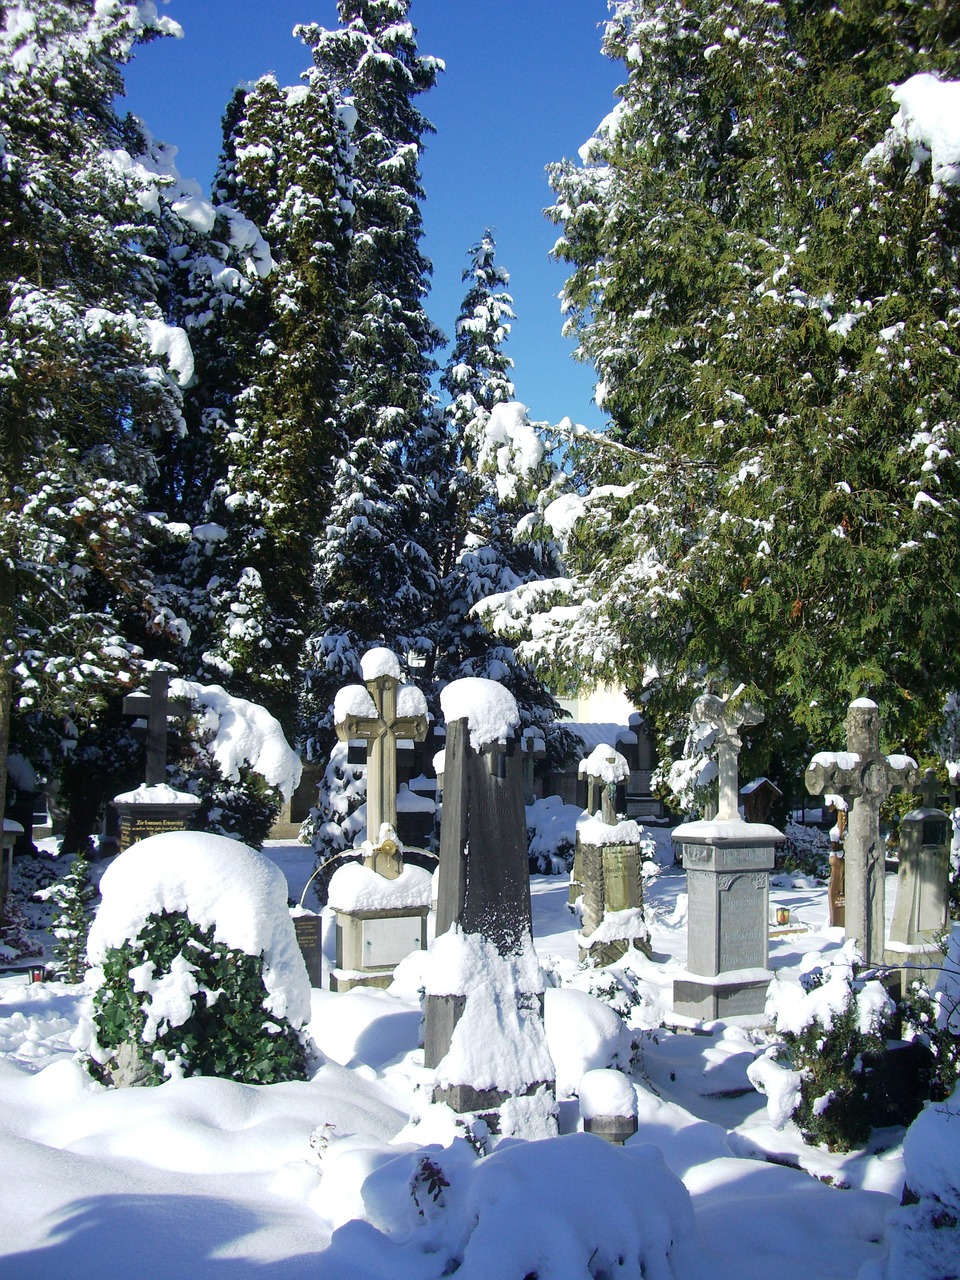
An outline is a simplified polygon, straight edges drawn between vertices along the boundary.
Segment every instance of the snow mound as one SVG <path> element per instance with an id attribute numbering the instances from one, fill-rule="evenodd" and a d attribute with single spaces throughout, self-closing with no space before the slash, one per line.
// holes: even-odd
<path id="1" fill-rule="evenodd" d="M 277 866 L 254 850 L 226 837 L 199 832 L 167 832 L 133 844 L 110 865 L 99 882 L 102 901 L 89 933 L 87 954 L 92 966 L 101 965 L 108 951 L 136 938 L 149 914 L 184 912 L 201 928 L 213 928 L 216 941 L 252 956 L 263 954 L 263 980 L 267 992 L 266 1007 L 277 1017 L 286 1017 L 298 1029 L 310 1018 L 310 984 L 287 907 L 287 883 Z"/>
<path id="2" fill-rule="evenodd" d="M 577 1094 L 584 1075 L 591 1070 L 615 1067 L 629 1068 L 631 1053 L 631 1036 L 620 1016 L 605 1002 L 583 991 L 570 988 L 546 988 L 544 1014 L 547 1044 L 556 1069 L 557 1098 L 567 1098 Z"/>
<path id="3" fill-rule="evenodd" d="M 322 1262 L 340 1280 L 394 1276 L 438 1276 L 455 1272 L 459 1280 L 536 1276 L 551 1280 L 621 1274 L 660 1280 L 691 1280 L 704 1274 L 699 1255 L 702 1249 L 688 1190 L 666 1166 L 659 1150 L 643 1144 L 620 1149 L 590 1134 L 578 1133 L 536 1142 L 505 1143 L 481 1161 L 462 1143 L 401 1154 L 372 1170 L 362 1186 L 365 1221 L 352 1219 L 336 1230 Z"/>

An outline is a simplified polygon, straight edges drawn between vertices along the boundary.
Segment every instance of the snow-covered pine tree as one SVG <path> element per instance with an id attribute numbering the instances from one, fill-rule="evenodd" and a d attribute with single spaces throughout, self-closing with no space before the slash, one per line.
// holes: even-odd
<path id="1" fill-rule="evenodd" d="M 326 529 L 316 548 L 319 613 L 309 645 L 313 661 L 307 705 L 312 724 L 329 728 L 329 711 L 335 691 L 346 680 L 357 678 L 361 653 L 372 644 L 387 644 L 402 658 L 432 651 L 431 625 L 438 582 L 434 542 L 436 495 L 433 479 L 442 438 L 429 377 L 436 367 L 431 355 L 442 339 L 423 309 L 431 267 L 420 250 L 422 231 L 419 161 L 423 135 L 431 128 L 415 105 L 415 98 L 432 87 L 442 64 L 419 54 L 406 0 L 339 0 L 340 29 L 301 27 L 298 34 L 312 48 L 315 66 L 347 99 L 355 111 L 352 167 L 353 234 L 348 261 L 348 299 L 343 352 L 347 364 L 335 416 L 346 441 L 333 478 L 331 507 Z"/>
<path id="2" fill-rule="evenodd" d="M 68 872 L 53 884 L 37 892 L 36 896 L 55 905 L 56 911 L 51 924 L 51 930 L 54 940 L 54 956 L 57 962 L 56 975 L 68 983 L 80 983 L 87 968 L 86 946 L 92 911 L 91 904 L 97 895 L 90 878 L 89 861 L 85 847 L 77 853 Z"/>
<path id="3" fill-rule="evenodd" d="M 509 372 L 514 364 L 503 348 L 514 316 L 507 272 L 496 263 L 494 235 L 488 230 L 469 251 L 470 261 L 462 276 L 467 288 L 456 324 L 456 339 L 440 381 L 451 400 L 446 409 L 449 461 L 437 485 L 444 498 L 440 536 L 442 580 L 435 658 L 427 667 L 439 687 L 453 679 L 474 676 L 496 679 L 509 687 L 516 697 L 524 728 L 537 728 L 546 740 L 553 763 L 566 759 L 571 742 L 554 727 L 563 712 L 534 670 L 518 660 L 513 647 L 491 633 L 471 609 L 481 600 L 560 572 L 557 545 L 541 521 L 542 509 L 562 481 L 550 458 L 552 444 L 546 424 L 530 422 L 524 406 L 516 402 Z"/>
<path id="4" fill-rule="evenodd" d="M 160 304 L 162 236 L 150 191 L 136 158 L 147 146 L 139 121 L 118 118 L 113 103 L 122 86 L 121 69 L 138 42 L 180 29 L 150 6 L 127 3 L 91 6 L 60 0 L 39 0 L 30 6 L 5 6 L 0 15 L 0 238 L 0 607 L 0 813 L 11 699 L 21 715 L 43 711 L 80 719 L 89 716 L 107 688 L 133 676 L 138 652 L 134 639 L 149 631 L 178 633 L 179 623 L 143 563 L 146 549 L 164 534 L 165 519 L 146 512 L 143 491 L 153 472 L 157 441 L 181 428 L 181 390 L 192 375 L 192 354 L 183 330 L 169 325 Z"/>
<path id="5" fill-rule="evenodd" d="M 569 326 L 598 372 L 598 398 L 614 419 L 610 439 L 588 458 L 591 480 L 620 482 L 571 542 L 572 563 L 601 606 L 584 616 L 592 627 L 600 615 L 636 692 L 651 658 L 661 673 L 653 698 L 664 713 L 687 709 L 690 679 L 742 680 L 799 732 L 834 733 L 849 697 L 866 692 L 880 700 L 891 736 L 923 734 L 959 675 L 951 656 L 960 600 L 944 581 L 944 567 L 957 559 L 960 498 L 957 335 L 960 196 L 951 170 L 934 173 L 917 118 L 890 120 L 902 98 L 888 89 L 921 72 L 958 75 L 957 19 L 946 7 L 844 0 L 837 4 L 624 0 L 607 26 L 604 50 L 627 66 L 619 103 L 574 163 L 554 169 L 555 217 L 564 227 L 557 254 L 573 267 L 565 298 Z M 582 660 L 582 638 L 570 632 L 567 658 Z"/>
<path id="6" fill-rule="evenodd" d="M 193 667 L 227 683 L 234 693 L 266 705 L 295 737 L 304 639 L 313 598 L 313 548 L 324 527 L 335 439 L 334 406 L 340 386 L 350 205 L 346 167 L 351 116 L 316 68 L 301 86 L 282 89 L 271 75 L 238 90 L 225 115 L 225 147 L 213 189 L 223 269 L 205 274 L 198 292 L 189 291 L 185 322 L 197 348 L 198 380 L 186 407 L 204 452 L 202 481 L 192 511 L 193 532 L 186 559 L 195 601 Z M 269 243 L 269 270 L 249 251 L 250 227 L 259 228 Z M 222 288 L 223 274 L 237 279 L 232 291 Z"/>

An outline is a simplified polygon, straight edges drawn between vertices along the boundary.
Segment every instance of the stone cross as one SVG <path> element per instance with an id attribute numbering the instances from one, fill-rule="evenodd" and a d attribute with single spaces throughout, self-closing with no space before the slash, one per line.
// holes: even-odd
<path id="1" fill-rule="evenodd" d="M 399 664 L 394 657 L 395 668 L 388 672 L 382 669 L 364 682 L 373 704 L 373 715 L 348 710 L 342 717 L 336 713 L 336 730 L 339 741 L 346 742 L 356 738 L 367 742 L 367 835 L 371 842 L 378 840 L 384 823 L 395 829 L 397 824 L 397 744 L 400 739 L 424 740 L 428 725 L 425 701 L 421 692 L 412 685 L 400 685 Z M 349 693 L 364 686 L 349 686 L 344 692 Z"/>
<path id="2" fill-rule="evenodd" d="M 846 720 L 847 751 L 839 753 L 822 752 L 814 756 L 805 773 L 805 785 L 811 794 L 835 794 L 852 803 L 849 813 L 845 844 L 845 931 L 848 938 L 856 938 L 867 965 L 882 965 L 885 939 L 885 848 L 880 832 L 880 806 L 889 794 L 895 790 L 916 785 L 918 766 L 909 756 L 885 756 L 880 749 L 880 718 L 877 703 L 863 697 L 850 704 Z"/>
<path id="3" fill-rule="evenodd" d="M 123 698 L 123 714 L 147 719 L 146 758 L 146 770 L 145 781 L 148 786 L 158 785 L 166 781 L 168 722 L 169 717 L 185 717 L 192 713 L 190 701 L 180 699 L 172 700 L 168 697 L 169 678 L 165 672 L 155 671 L 150 673 L 149 694 L 133 694 Z"/>
<path id="4" fill-rule="evenodd" d="M 742 743 L 739 733 L 740 727 L 756 725 L 762 722 L 763 714 L 747 702 L 731 707 L 730 701 L 708 693 L 696 699 L 693 710 L 693 722 L 711 725 L 716 731 L 715 743 L 719 775 L 719 793 L 717 819 L 722 821 L 736 820 L 739 814 L 738 758 Z"/>

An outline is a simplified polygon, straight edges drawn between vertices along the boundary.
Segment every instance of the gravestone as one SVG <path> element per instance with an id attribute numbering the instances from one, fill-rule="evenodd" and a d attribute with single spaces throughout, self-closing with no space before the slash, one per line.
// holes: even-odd
<path id="1" fill-rule="evenodd" d="M 363 740 L 367 742 L 367 837 L 360 847 L 364 865 L 346 864 L 332 874 L 327 900 L 336 913 L 337 961 L 330 978 L 331 990 L 346 991 L 357 985 L 386 987 L 392 980 L 396 965 L 414 950 L 426 948 L 426 922 L 431 900 L 431 875 L 422 868 L 403 862 L 403 847 L 397 835 L 397 750 L 400 739 L 422 740 L 427 734 L 427 704 L 421 691 L 411 684 L 402 684 L 399 660 L 393 652 L 382 647 L 369 650 L 360 661 L 365 684 L 347 686 L 338 692 L 334 706 L 335 727 L 340 741 Z"/>
<path id="2" fill-rule="evenodd" d="M 693 720 L 713 726 L 718 759 L 719 787 L 718 810 L 715 819 L 680 824 L 671 835 L 680 848 L 683 865 L 687 873 L 688 905 L 687 975 L 674 981 L 674 1013 L 696 1019 L 752 1020 L 764 1014 L 767 987 L 773 975 L 768 968 L 769 871 L 773 869 L 776 843 L 784 838 L 781 832 L 768 824 L 743 822 L 738 813 L 738 756 L 741 745 L 740 727 L 760 723 L 762 716 L 755 708 L 706 694 L 695 702 Z"/>
<path id="3" fill-rule="evenodd" d="M 886 953 L 887 963 L 901 968 L 901 987 L 921 978 L 932 988 L 942 957 L 937 940 L 945 931 L 949 923 L 950 843 L 951 822 L 948 814 L 937 805 L 938 783 L 934 769 L 927 769 L 921 786 L 922 805 L 901 817 L 897 893 Z"/>
<path id="4" fill-rule="evenodd" d="M 528 1138 L 556 1133 L 553 1066 L 543 1028 L 542 975 L 533 949 L 524 802 L 523 757 L 514 733 L 520 717 L 511 693 L 491 681 L 471 677 L 450 683 L 440 696 L 448 728 L 443 764 L 443 798 L 436 931 L 425 979 L 425 1065 L 435 1072 L 434 1098 L 458 1112 L 480 1114 L 494 1130 Z"/>
<path id="5" fill-rule="evenodd" d="M 610 745 L 600 744 L 580 765 L 587 779 L 588 795 L 588 815 L 577 823 L 573 879 L 579 881 L 581 904 L 581 929 L 578 943 L 580 960 L 601 966 L 615 963 L 633 944 L 649 955 L 649 932 L 643 916 L 641 830 L 634 820 L 619 821 L 616 809 L 617 788 L 630 776 L 628 761 Z"/>
<path id="6" fill-rule="evenodd" d="M 835 794 L 851 804 L 844 843 L 845 906 L 845 936 L 856 940 L 864 960 L 870 967 L 884 964 L 885 921 L 885 847 L 880 831 L 880 807 L 890 792 L 916 784 L 917 762 L 905 755 L 884 755 L 880 748 L 880 720 L 878 704 L 863 697 L 850 703 L 846 720 L 847 751 L 816 753 L 805 771 L 805 785 L 811 794 Z"/>
<path id="7" fill-rule="evenodd" d="M 188 700 L 171 700 L 168 695 L 169 679 L 165 672 L 155 671 L 150 674 L 148 693 L 128 695 L 123 700 L 123 714 L 146 719 L 146 758 L 145 783 L 133 790 L 114 797 L 112 803 L 120 818 L 120 835 L 119 848 L 121 853 L 138 841 L 163 832 L 185 830 L 190 817 L 201 803 L 197 796 L 174 789 L 166 783 L 169 718 L 187 717 L 193 710 Z"/>

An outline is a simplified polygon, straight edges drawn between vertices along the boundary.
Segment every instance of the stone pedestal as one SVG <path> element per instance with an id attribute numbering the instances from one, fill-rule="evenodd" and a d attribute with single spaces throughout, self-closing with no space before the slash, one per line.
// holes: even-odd
<path id="1" fill-rule="evenodd" d="M 393 980 L 395 966 L 413 951 L 427 949 L 427 907 L 378 911 L 336 912 L 336 969 L 330 978 L 330 990 L 342 992 L 358 986 L 387 988 Z"/>
<path id="2" fill-rule="evenodd" d="M 136 842 L 161 833 L 186 830 L 188 823 L 201 803 L 199 798 L 188 793 L 176 791 L 167 784 L 141 785 L 133 791 L 117 795 L 112 803 L 120 818 L 120 853 Z"/>
<path id="3" fill-rule="evenodd" d="M 642 855 L 638 843 L 583 843 L 578 830 L 577 847 L 580 860 L 582 884 L 582 914 L 579 959 L 600 966 L 614 963 L 634 944 L 649 955 L 649 932 L 643 920 Z"/>
<path id="4" fill-rule="evenodd" d="M 763 824 L 752 824 L 736 819 L 684 824 L 674 829 L 673 840 L 680 845 L 683 865 L 687 872 L 688 902 L 688 942 L 687 973 L 674 982 L 674 1013 L 699 1020 L 754 1018 L 764 1013 L 767 986 L 774 975 L 768 968 L 769 871 L 774 867 L 775 843 L 784 838 L 777 828 Z"/>

